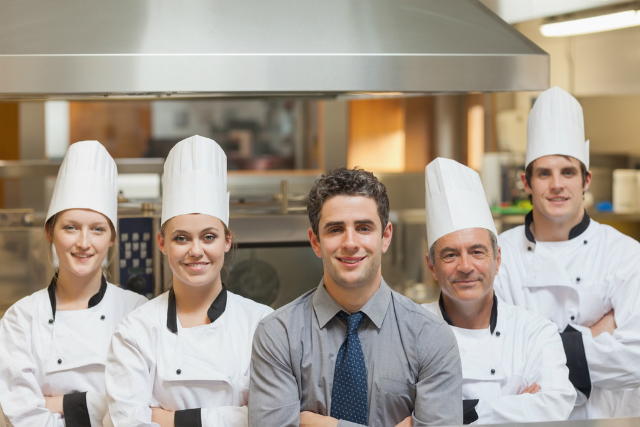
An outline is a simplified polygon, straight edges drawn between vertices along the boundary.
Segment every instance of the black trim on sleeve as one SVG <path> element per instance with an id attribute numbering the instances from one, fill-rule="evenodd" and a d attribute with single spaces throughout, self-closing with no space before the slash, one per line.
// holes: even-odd
<path id="1" fill-rule="evenodd" d="M 587 229 L 590 224 L 590 218 L 585 209 L 582 221 L 577 225 L 572 228 L 569 233 L 568 240 L 572 240 L 582 234 Z M 528 241 L 532 243 L 537 243 L 530 229 L 531 225 L 533 222 L 533 211 L 530 211 L 525 217 L 525 235 Z"/>
<path id="2" fill-rule="evenodd" d="M 91 427 L 91 423 L 88 409 L 86 401 L 86 392 L 76 393 L 64 395 L 63 400 L 63 408 L 65 423 L 66 427 Z"/>
<path id="3" fill-rule="evenodd" d="M 222 289 L 207 311 L 207 315 L 211 323 L 214 323 L 225 311 L 227 303 L 227 289 L 223 283 Z M 172 333 L 177 334 L 178 330 L 177 325 L 177 311 L 174 291 L 172 287 L 169 292 L 167 314 L 167 327 Z"/>
<path id="4" fill-rule="evenodd" d="M 466 425 L 470 424 L 478 420 L 478 415 L 475 408 L 479 402 L 479 399 L 464 399 L 463 402 L 463 424 Z"/>
<path id="5" fill-rule="evenodd" d="M 495 330 L 497 324 L 498 308 L 498 303 L 497 298 L 494 291 L 493 298 L 492 307 L 490 319 L 490 333 L 493 334 Z M 441 292 L 439 299 L 439 307 L 443 316 L 443 319 L 451 326 L 455 326 L 446 312 L 444 305 L 442 293 Z"/>
<path id="6" fill-rule="evenodd" d="M 567 366 L 569 370 L 569 378 L 574 387 L 583 393 L 589 399 L 592 386 L 585 351 L 582 334 L 572 326 L 568 325 L 564 331 L 560 333 L 567 360 Z"/>
<path id="7" fill-rule="evenodd" d="M 174 427 L 202 427 L 201 415 L 201 411 L 200 407 L 195 409 L 179 410 L 174 412 Z"/>

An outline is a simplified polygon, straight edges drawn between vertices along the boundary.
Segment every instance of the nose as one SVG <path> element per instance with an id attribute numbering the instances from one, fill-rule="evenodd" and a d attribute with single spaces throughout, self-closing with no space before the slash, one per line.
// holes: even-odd
<path id="1" fill-rule="evenodd" d="M 562 191 L 563 187 L 563 181 L 562 181 L 560 173 L 554 173 L 551 180 L 552 191 L 558 192 Z"/>
<path id="2" fill-rule="evenodd" d="M 461 273 L 467 274 L 471 273 L 474 269 L 473 264 L 472 264 L 470 255 L 465 252 L 461 254 L 457 268 Z"/>
<path id="3" fill-rule="evenodd" d="M 198 258 L 203 256 L 203 249 L 201 244 L 199 240 L 198 239 L 194 239 L 191 247 L 189 252 L 189 256 L 191 257 Z"/>
<path id="4" fill-rule="evenodd" d="M 90 245 L 90 230 L 86 229 L 83 229 L 79 234 L 77 243 L 75 244 L 77 245 L 79 249 L 86 250 L 84 249 L 89 249 Z"/>
<path id="5" fill-rule="evenodd" d="M 343 233 L 342 250 L 349 252 L 353 252 L 357 251 L 359 247 L 356 241 L 356 236 L 357 234 L 354 228 L 346 228 L 344 235 Z"/>

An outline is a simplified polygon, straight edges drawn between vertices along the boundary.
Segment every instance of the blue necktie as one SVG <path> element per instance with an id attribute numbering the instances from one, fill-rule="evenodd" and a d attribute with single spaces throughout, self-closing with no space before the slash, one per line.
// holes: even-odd
<path id="1" fill-rule="evenodd" d="M 347 320 L 347 335 L 338 352 L 334 377 L 331 406 L 331 416 L 337 419 L 349 421 L 363 425 L 367 425 L 368 417 L 367 384 L 367 376 L 365 362 L 360 341 L 357 334 L 357 330 L 364 315 L 361 311 L 348 316 L 344 311 L 337 314 Z"/>

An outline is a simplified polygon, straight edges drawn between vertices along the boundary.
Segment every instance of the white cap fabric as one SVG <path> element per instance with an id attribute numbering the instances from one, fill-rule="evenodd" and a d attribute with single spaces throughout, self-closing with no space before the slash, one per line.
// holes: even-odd
<path id="1" fill-rule="evenodd" d="M 118 188 L 117 183 L 117 167 L 113 159 L 104 147 L 97 141 L 80 141 L 71 145 L 67 152 L 59 170 L 52 198 L 45 222 L 49 220 L 53 215 L 68 209 L 90 209 L 106 216 L 117 231 Z"/>
<path id="2" fill-rule="evenodd" d="M 578 101 L 567 92 L 556 86 L 545 91 L 538 97 L 529 115 L 528 124 L 527 146 L 525 167 L 538 158 L 549 155 L 562 155 L 574 157 L 583 163 L 588 171 L 589 167 L 589 141 L 585 141 L 583 110 Z"/>
<path id="3" fill-rule="evenodd" d="M 229 195 L 227 191 L 227 158 L 221 147 L 211 139 L 196 135 L 178 142 L 171 150 L 164 164 L 164 172 L 162 180 L 163 187 L 162 224 L 175 216 L 194 213 L 211 215 L 219 219 L 228 227 L 229 207 Z"/>
<path id="4" fill-rule="evenodd" d="M 497 232 L 482 185 L 479 174 L 473 170 L 453 160 L 442 158 L 437 158 L 426 167 L 425 175 L 426 191 L 426 220 L 428 244 L 429 248 L 441 237 L 460 230 L 472 228 L 484 228 L 492 232 L 497 237 Z"/>

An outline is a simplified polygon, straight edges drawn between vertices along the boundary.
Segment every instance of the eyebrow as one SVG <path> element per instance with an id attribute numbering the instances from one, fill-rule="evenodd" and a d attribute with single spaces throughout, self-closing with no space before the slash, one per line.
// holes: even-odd
<path id="1" fill-rule="evenodd" d="M 487 246 L 483 244 L 474 244 L 467 249 L 470 251 L 476 249 L 483 249 L 487 251 L 489 250 Z M 441 257 L 447 252 L 458 252 L 458 249 L 450 247 L 444 247 L 439 253 L 440 257 Z"/>
<path id="2" fill-rule="evenodd" d="M 209 227 L 200 231 L 198 234 L 201 234 L 206 232 L 213 231 L 220 233 L 220 231 L 215 227 Z M 190 235 L 191 233 L 185 230 L 175 230 L 175 231 L 171 233 L 171 235 L 184 234 L 188 234 Z"/>

